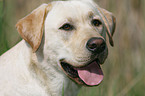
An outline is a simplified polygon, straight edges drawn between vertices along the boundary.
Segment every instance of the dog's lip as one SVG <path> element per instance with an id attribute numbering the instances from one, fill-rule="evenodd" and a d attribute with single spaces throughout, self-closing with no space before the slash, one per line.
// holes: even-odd
<path id="1" fill-rule="evenodd" d="M 81 85 L 85 85 L 85 83 L 80 79 L 76 70 L 74 68 L 76 67 L 74 67 L 65 61 L 65 59 L 61 59 L 60 61 L 59 59 L 59 63 L 63 71 L 68 77 L 74 81 L 76 81 L 74 82 Z"/>
<path id="2" fill-rule="evenodd" d="M 97 62 L 96 65 L 97 63 L 97 68 L 100 69 L 101 69 L 100 65 L 99 60 L 97 57 L 96 59 L 94 59 L 89 62 L 83 66 L 76 66 L 78 67 L 73 66 L 69 63 L 66 63 L 68 62 L 64 59 L 61 59 L 60 62 L 61 67 L 64 72 L 69 78 L 73 80 L 77 83 L 82 85 L 91 86 L 99 85 L 101 82 L 103 78 L 102 76 L 102 79 L 100 81 L 96 81 L 99 83 L 93 84 L 92 85 L 88 83 L 88 85 L 86 81 L 87 80 L 82 80 L 80 73 L 81 75 L 81 71 L 79 70 L 87 71 L 84 69 L 88 67 L 89 68 L 88 66 L 92 66 L 92 63 Z M 104 74 L 102 73 L 101 73 L 102 75 Z M 94 67 L 94 64 L 93 65 Z M 93 69 L 94 71 L 94 68 Z"/>

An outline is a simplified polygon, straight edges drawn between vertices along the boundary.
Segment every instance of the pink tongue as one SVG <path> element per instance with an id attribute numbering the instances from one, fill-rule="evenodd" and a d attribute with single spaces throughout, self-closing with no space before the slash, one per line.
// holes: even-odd
<path id="1" fill-rule="evenodd" d="M 79 76 L 86 84 L 91 86 L 95 85 L 99 85 L 98 84 L 102 82 L 100 81 L 102 81 L 104 76 L 102 71 L 100 67 L 97 63 L 98 62 L 93 62 L 93 63 L 88 65 L 88 66 L 82 68 L 78 68 L 76 69 L 78 72 Z"/>

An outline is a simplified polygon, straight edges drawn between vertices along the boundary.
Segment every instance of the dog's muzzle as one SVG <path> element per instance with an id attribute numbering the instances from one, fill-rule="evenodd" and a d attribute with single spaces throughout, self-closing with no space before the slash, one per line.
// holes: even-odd
<path id="1" fill-rule="evenodd" d="M 100 66 L 101 62 L 100 58 L 99 60 L 99 55 L 103 54 L 103 53 L 107 48 L 107 47 L 106 43 L 104 39 L 100 37 L 93 37 L 89 39 L 86 44 L 86 49 L 87 47 L 88 51 L 92 53 L 92 59 L 83 66 L 78 67 L 72 66 L 72 64 L 68 62 L 64 59 L 60 60 L 60 64 L 63 70 L 66 74 L 68 76 L 73 80 L 79 84 L 83 85 L 92 86 L 98 85 L 102 82 L 103 78 L 104 77 L 103 72 Z"/>

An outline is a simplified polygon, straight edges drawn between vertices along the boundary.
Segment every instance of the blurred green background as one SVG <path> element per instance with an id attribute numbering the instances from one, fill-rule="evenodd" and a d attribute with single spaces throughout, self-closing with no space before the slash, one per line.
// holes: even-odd
<path id="1" fill-rule="evenodd" d="M 108 58 L 103 66 L 102 65 L 104 72 L 104 81 L 99 86 L 95 87 L 87 88 L 89 87 L 83 87 L 80 92 L 78 96 L 145 96 L 145 0 L 95 0 L 100 6 L 112 12 L 116 16 L 117 20 L 117 25 L 115 33 L 113 38 L 114 38 L 115 45 L 116 46 L 112 47 L 109 46 L 109 54 Z M 18 20 L 30 13 L 30 12 L 41 4 L 50 2 L 52 0 L 0 0 L 0 55 L 9 49 L 21 40 L 20 36 L 19 35 L 16 30 L 15 25 Z"/>

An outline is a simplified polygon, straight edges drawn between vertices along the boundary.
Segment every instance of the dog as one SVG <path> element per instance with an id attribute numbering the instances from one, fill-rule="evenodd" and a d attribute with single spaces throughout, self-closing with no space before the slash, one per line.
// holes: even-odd
<path id="1" fill-rule="evenodd" d="M 103 78 L 103 72 L 100 66 L 104 63 L 108 55 L 108 49 L 106 39 L 106 34 L 112 47 L 114 45 L 112 37 L 114 33 L 116 21 L 115 17 L 111 13 L 104 9 L 100 7 L 91 0 L 71 0 L 69 1 L 55 1 L 48 4 L 43 4 L 37 8 L 28 15 L 22 19 L 17 22 L 16 27 L 22 39 L 19 43 L 5 53 L 0 57 L 0 96 L 60 96 L 64 93 L 64 96 L 76 96 L 81 86 L 94 86 L 98 85 L 102 82 Z"/>

